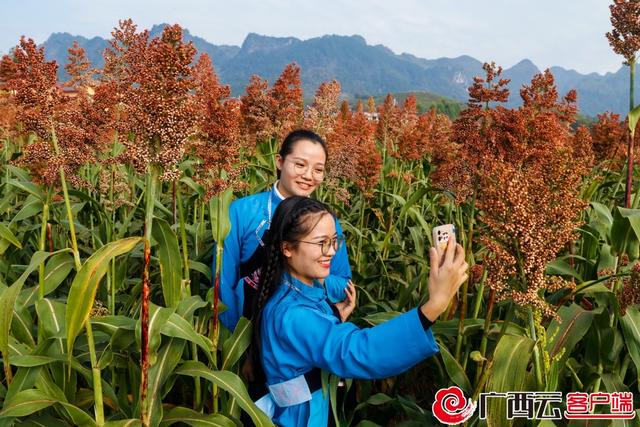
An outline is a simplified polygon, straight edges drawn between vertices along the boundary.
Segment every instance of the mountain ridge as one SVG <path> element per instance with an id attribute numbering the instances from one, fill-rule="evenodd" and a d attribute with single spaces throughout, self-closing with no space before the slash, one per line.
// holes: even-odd
<path id="1" fill-rule="evenodd" d="M 241 46 L 227 45 L 216 45 L 183 29 L 185 40 L 192 41 L 199 52 L 210 55 L 222 82 L 231 85 L 233 95 L 237 96 L 243 93 L 251 75 L 256 74 L 273 83 L 287 64 L 295 61 L 301 68 L 302 85 L 306 98 L 313 94 L 321 82 L 336 79 L 341 83 L 344 95 L 351 100 L 368 96 L 378 96 L 394 92 L 428 92 L 466 103 L 469 88 L 474 76 L 483 75 L 482 61 L 468 55 L 427 59 L 405 52 L 397 54 L 383 44 L 369 45 L 363 36 L 329 34 L 304 40 L 294 37 L 279 37 L 263 35 L 252 32 L 247 35 Z M 581 113 L 591 117 L 608 110 L 625 116 L 628 110 L 629 73 L 625 66 L 615 72 L 583 74 L 571 69 L 555 66 L 550 68 L 556 79 L 558 91 L 561 96 L 571 89 L 578 90 L 578 105 Z M 102 67 L 102 52 L 108 45 L 107 40 L 97 36 L 92 38 L 66 33 L 53 33 L 44 43 L 46 57 L 59 63 L 59 78 L 65 79 L 66 50 L 76 40 L 87 52 L 87 56 L 94 66 Z M 525 58 L 505 70 L 502 77 L 512 79 L 509 85 L 510 96 L 507 106 L 516 107 L 521 104 L 519 93 L 521 86 L 529 83 L 533 75 L 542 71 L 530 60 Z M 153 25 L 150 31 L 151 37 L 159 35 L 166 24 Z M 640 86 L 640 76 L 638 74 L 636 86 Z"/>

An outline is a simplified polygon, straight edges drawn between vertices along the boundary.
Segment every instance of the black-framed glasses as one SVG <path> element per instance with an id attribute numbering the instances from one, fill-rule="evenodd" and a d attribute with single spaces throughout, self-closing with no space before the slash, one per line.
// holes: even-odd
<path id="1" fill-rule="evenodd" d="M 297 240 L 297 242 L 319 245 L 321 248 L 322 255 L 327 255 L 331 246 L 337 252 L 341 248 L 345 241 L 345 236 L 338 236 L 333 238 L 327 238 L 321 241 L 315 242 L 309 241 Z"/>

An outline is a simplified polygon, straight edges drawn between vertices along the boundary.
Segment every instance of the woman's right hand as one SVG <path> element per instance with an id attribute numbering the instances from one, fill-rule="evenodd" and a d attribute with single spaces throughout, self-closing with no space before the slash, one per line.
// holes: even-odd
<path id="1" fill-rule="evenodd" d="M 346 296 L 344 300 L 337 303 L 335 305 L 339 312 L 341 321 L 346 322 L 348 318 L 354 310 L 356 303 L 356 289 L 354 283 L 349 279 L 345 292 Z"/>
<path id="2" fill-rule="evenodd" d="M 428 284 L 429 296 L 429 300 L 424 304 L 420 308 L 425 316 L 432 322 L 436 320 L 438 316 L 444 312 L 461 285 L 468 277 L 467 271 L 468 265 L 465 260 L 465 256 L 463 248 L 455 242 L 455 236 L 451 236 L 447 244 L 446 250 L 444 254 L 440 255 L 434 247 L 430 248 L 430 272 Z M 444 256 L 444 260 L 440 259 Z"/>

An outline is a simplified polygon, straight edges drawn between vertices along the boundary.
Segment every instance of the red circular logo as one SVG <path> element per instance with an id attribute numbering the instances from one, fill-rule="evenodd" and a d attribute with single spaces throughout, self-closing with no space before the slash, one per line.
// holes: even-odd
<path id="1" fill-rule="evenodd" d="M 461 389 L 456 386 L 453 386 L 445 389 L 441 389 L 436 393 L 435 400 L 432 406 L 432 410 L 435 417 L 444 424 L 453 425 L 462 423 L 468 420 L 474 414 L 477 404 L 471 399 L 466 399 Z"/>

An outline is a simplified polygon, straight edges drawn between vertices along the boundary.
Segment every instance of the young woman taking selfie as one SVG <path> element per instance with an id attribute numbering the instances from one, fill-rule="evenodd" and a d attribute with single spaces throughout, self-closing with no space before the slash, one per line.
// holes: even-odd
<path id="1" fill-rule="evenodd" d="M 446 308 L 455 293 L 467 277 L 467 268 L 462 247 L 452 237 L 442 255 L 432 247 L 430 251 L 429 299 L 423 305 L 372 328 L 360 329 L 354 324 L 344 321 L 353 309 L 355 302 L 355 291 L 351 283 L 348 289 L 348 296 L 335 310 L 328 299 L 327 282 L 334 258 L 343 250 L 343 238 L 338 232 L 336 220 L 325 205 L 310 198 L 293 196 L 282 201 L 274 213 L 269 235 L 265 241 L 265 254 L 261 269 L 261 286 L 253 309 L 254 329 L 253 346 L 258 349 L 259 361 L 264 370 L 269 392 L 256 403 L 280 426 L 327 426 L 329 414 L 329 396 L 323 394 L 319 372 L 324 370 L 344 378 L 376 379 L 397 375 L 437 352 L 438 348 L 431 330 L 431 325 Z"/>

